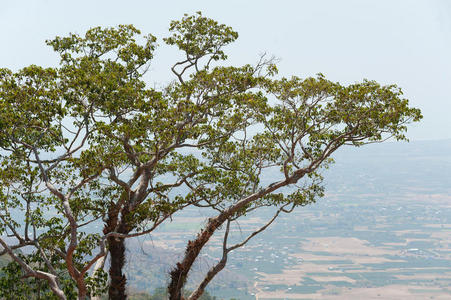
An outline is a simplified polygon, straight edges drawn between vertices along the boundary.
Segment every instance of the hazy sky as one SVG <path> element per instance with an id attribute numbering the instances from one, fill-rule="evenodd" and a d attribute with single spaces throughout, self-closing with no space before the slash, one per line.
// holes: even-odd
<path id="1" fill-rule="evenodd" d="M 150 1 L 85 1 L 39 0 L 18 1 L 2 1 L 0 8 L 0 67 L 7 67 L 15 70 L 30 64 L 49 66 L 57 62 L 56 56 L 43 41 L 71 32 L 82 33 L 92 26 L 110 26 L 120 24 L 133 24 L 145 33 L 152 33 L 158 37 L 161 45 L 149 73 L 151 82 L 161 83 L 169 79 L 169 65 L 173 63 L 176 52 L 165 47 L 161 40 L 167 33 L 169 21 L 182 18 L 183 13 L 202 11 L 204 15 L 231 26 L 240 34 L 238 41 L 227 49 L 231 62 L 238 64 L 254 63 L 263 51 L 281 59 L 279 66 L 282 75 L 312 76 L 320 72 L 333 81 L 352 83 L 366 78 L 373 79 L 385 84 L 395 83 L 402 87 L 411 104 L 422 109 L 425 119 L 419 124 L 411 127 L 408 136 L 413 140 L 440 139 L 451 138 L 451 1 L 443 0 L 393 0 L 267 1 L 235 1 Z"/>

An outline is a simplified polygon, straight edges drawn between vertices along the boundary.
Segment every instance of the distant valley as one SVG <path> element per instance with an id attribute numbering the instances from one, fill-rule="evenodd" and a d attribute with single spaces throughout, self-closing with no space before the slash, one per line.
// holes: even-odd
<path id="1" fill-rule="evenodd" d="M 356 149 L 346 149 L 335 156 L 336 163 L 325 171 L 326 196 L 315 204 L 301 208 L 290 214 L 281 216 L 267 231 L 258 236 L 245 247 L 231 253 L 227 269 L 212 282 L 209 292 L 219 298 L 256 299 L 450 299 L 451 292 L 451 140 L 402 143 L 391 143 L 372 145 Z M 131 248 L 129 253 L 127 270 L 132 289 L 151 292 L 155 288 L 166 284 L 169 270 L 183 251 L 186 241 L 197 232 L 208 215 L 197 209 L 190 209 L 154 234 L 130 242 Z M 210 245 L 200 260 L 193 275 L 192 281 L 196 282 L 220 255 L 219 236 Z M 268 209 L 248 217 L 235 226 L 233 234 L 237 240 L 269 218 L 272 212 Z"/>

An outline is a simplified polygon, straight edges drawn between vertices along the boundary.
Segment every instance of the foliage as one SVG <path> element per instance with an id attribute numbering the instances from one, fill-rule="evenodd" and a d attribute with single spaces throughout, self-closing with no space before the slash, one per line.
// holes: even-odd
<path id="1" fill-rule="evenodd" d="M 19 264 L 13 260 L 0 270 L 0 298 L 2 299 L 59 299 L 51 290 L 47 281 L 42 279 L 32 277 L 28 277 Z M 77 299 L 74 282 L 70 278 L 66 272 L 64 272 L 64 268 L 61 268 L 60 283 L 65 294 L 68 299 Z M 48 271 L 39 256 L 18 254 L 19 257 L 29 264 L 31 264 L 42 270 Z"/>
<path id="2" fill-rule="evenodd" d="M 143 80 L 156 48 L 156 39 L 153 35 L 140 36 L 140 31 L 131 25 L 121 25 L 116 28 L 92 28 L 83 36 L 72 34 L 46 42 L 61 56 L 58 68 L 44 68 L 32 65 L 16 72 L 0 68 L 0 219 L 0 236 L 7 234 L 15 238 L 15 243 L 8 243 L 1 237 L 2 254 L 8 254 L 27 277 L 46 281 L 51 291 L 61 299 L 70 298 L 62 279 L 71 281 L 80 300 L 100 294 L 106 289 L 106 274 L 103 270 L 106 253 L 110 255 L 108 290 L 110 299 L 124 299 L 126 295 L 126 279 L 122 271 L 125 261 L 125 239 L 149 233 L 187 206 L 207 207 L 216 212 L 194 240 L 188 242 L 185 257 L 171 270 L 170 299 L 181 299 L 188 272 L 199 253 L 219 228 L 225 228 L 222 257 L 187 299 L 198 299 L 214 276 L 225 267 L 228 254 L 268 227 L 280 213 L 288 213 L 296 207 L 312 203 L 323 194 L 320 169 L 329 165 L 334 151 L 343 146 L 359 146 L 393 137 L 404 141 L 407 123 L 421 120 L 420 110 L 410 107 L 396 85 L 384 86 L 369 80 L 347 86 L 327 80 L 323 75 L 305 79 L 278 77 L 274 61 L 261 58 L 255 65 L 223 66 L 227 57 L 223 48 L 239 36 L 232 29 L 198 13 L 170 23 L 170 36 L 163 40 L 169 45 L 176 45 L 185 57 L 170 67 L 176 79 L 162 88 L 152 88 Z M 240 217 L 263 206 L 275 208 L 275 216 L 239 244 L 228 245 L 229 227 Z M 39 264 L 12 251 L 28 246 L 34 249 L 32 257 L 40 257 Z M 90 224 L 103 225 L 102 230 L 94 232 Z M 269 174 L 273 181 L 268 184 L 263 178 Z"/>

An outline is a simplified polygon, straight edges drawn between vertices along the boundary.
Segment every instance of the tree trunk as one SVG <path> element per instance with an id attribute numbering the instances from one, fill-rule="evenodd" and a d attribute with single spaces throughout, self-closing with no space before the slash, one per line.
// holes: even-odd
<path id="1" fill-rule="evenodd" d="M 114 236 L 108 239 L 109 250 L 110 256 L 110 266 L 109 271 L 110 281 L 108 294 L 110 300 L 120 300 L 127 299 L 126 290 L 126 276 L 121 272 L 125 264 L 125 239 L 116 239 Z"/>
<path id="2" fill-rule="evenodd" d="M 125 256 L 126 245 L 125 244 L 125 239 L 114 237 L 108 237 L 108 251 L 110 255 L 110 261 L 109 274 L 110 280 L 108 292 L 109 298 L 111 300 L 123 300 L 127 299 L 126 290 L 126 277 L 122 271 L 126 261 Z M 108 213 L 108 218 L 103 231 L 105 235 L 111 232 L 116 232 L 124 234 L 128 234 L 130 230 L 126 220 L 129 213 L 128 207 L 124 207 L 121 213 L 121 219 L 118 218 L 119 210 L 117 207 L 111 209 Z"/>
<path id="3" fill-rule="evenodd" d="M 296 183 L 305 173 L 298 172 L 285 180 L 273 183 L 264 189 L 248 196 L 239 201 L 228 208 L 215 217 L 210 219 L 194 240 L 188 242 L 183 259 L 177 263 L 175 268 L 170 273 L 170 282 L 168 286 L 169 300 L 183 300 L 182 291 L 187 279 L 188 274 L 193 264 L 204 246 L 210 239 L 218 228 L 224 224 L 228 218 L 253 201 L 258 199 L 274 191 L 291 183 Z"/>
<path id="4" fill-rule="evenodd" d="M 222 225 L 228 216 L 229 215 L 225 213 L 221 213 L 218 217 L 210 219 L 206 226 L 197 236 L 193 241 L 189 241 L 187 247 L 185 251 L 185 255 L 182 261 L 176 264 L 176 267 L 170 272 L 170 276 L 171 280 L 168 287 L 169 299 L 172 300 L 177 300 L 184 299 L 182 296 L 182 291 L 187 278 L 187 276 L 193 264 L 203 247 L 207 243 L 218 227 Z"/>

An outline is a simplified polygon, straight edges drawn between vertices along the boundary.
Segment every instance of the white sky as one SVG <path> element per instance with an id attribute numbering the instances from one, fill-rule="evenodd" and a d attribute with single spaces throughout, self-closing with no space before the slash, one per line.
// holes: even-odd
<path id="1" fill-rule="evenodd" d="M 451 138 L 451 42 L 451 0 L 393 0 L 265 1 L 261 0 L 195 1 L 108 1 L 16 0 L 2 2 L 0 6 L 0 66 L 15 70 L 30 64 L 49 66 L 57 62 L 57 56 L 43 42 L 57 35 L 65 35 L 70 32 L 83 33 L 90 27 L 123 24 L 133 24 L 146 34 L 151 33 L 157 36 L 161 45 L 150 70 L 150 81 L 160 83 L 169 80 L 169 65 L 174 62 L 176 52 L 167 48 L 160 39 L 166 35 L 170 20 L 180 19 L 184 13 L 192 13 L 200 10 L 205 15 L 233 27 L 240 35 L 238 41 L 227 49 L 231 62 L 237 64 L 254 63 L 262 52 L 281 58 L 279 69 L 284 76 L 296 75 L 301 77 L 312 76 L 320 72 L 333 81 L 352 83 L 366 78 L 376 80 L 384 84 L 395 83 L 402 87 L 412 105 L 422 109 L 424 117 L 422 123 L 410 127 L 408 136 L 413 140 L 422 140 Z"/>

